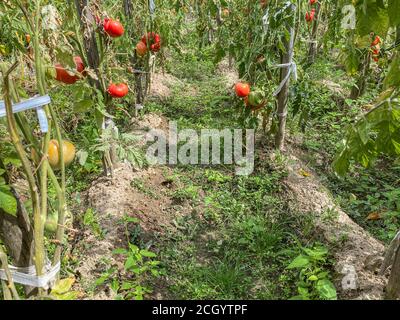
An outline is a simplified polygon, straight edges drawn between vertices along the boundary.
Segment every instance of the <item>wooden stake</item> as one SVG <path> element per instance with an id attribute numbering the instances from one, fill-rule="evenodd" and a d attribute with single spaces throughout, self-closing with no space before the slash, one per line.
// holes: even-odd
<path id="1" fill-rule="evenodd" d="M 310 45 L 308 55 L 308 63 L 312 64 L 313 63 L 314 63 L 317 52 L 317 34 L 319 22 L 319 17 L 321 9 L 321 5 L 318 1 L 317 4 L 313 25 L 310 41 Z"/>
<path id="2" fill-rule="evenodd" d="M 400 298 L 400 246 L 398 246 L 397 249 L 392 267 L 390 276 L 389 281 L 387 287 L 387 298 L 393 300 L 399 300 Z"/>
<path id="3" fill-rule="evenodd" d="M 290 78 L 289 78 L 284 85 L 282 89 L 278 95 L 278 103 L 277 114 L 279 123 L 278 126 L 278 131 L 275 138 L 275 147 L 279 150 L 283 150 L 284 146 L 287 112 L 287 106 L 289 90 Z M 286 52 L 281 54 L 281 64 L 288 64 L 288 66 L 281 69 L 280 82 L 284 80 L 289 72 L 291 72 L 294 50 L 295 29 L 293 25 L 287 27 L 290 35 L 290 39 L 288 41 L 285 36 L 283 40 Z M 295 17 L 296 6 L 292 4 L 291 9 L 293 12 L 293 17 Z"/>

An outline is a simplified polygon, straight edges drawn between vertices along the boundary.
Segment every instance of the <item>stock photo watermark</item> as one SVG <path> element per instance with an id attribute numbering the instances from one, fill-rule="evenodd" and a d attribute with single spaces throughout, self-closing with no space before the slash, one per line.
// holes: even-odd
<path id="1" fill-rule="evenodd" d="M 235 165 L 235 171 L 236 175 L 250 175 L 254 169 L 254 157 L 255 131 L 252 129 L 203 129 L 198 132 L 193 129 L 185 129 L 179 130 L 176 121 L 170 121 L 168 133 L 158 129 L 153 129 L 146 133 L 146 143 L 154 142 L 148 148 L 146 154 L 146 158 L 149 163 L 153 165 L 222 165 Z"/>
<path id="2" fill-rule="evenodd" d="M 356 10 L 354 6 L 352 5 L 347 5 L 342 8 L 342 13 L 344 17 L 343 17 L 341 25 L 342 29 L 353 30 L 356 28 Z"/>

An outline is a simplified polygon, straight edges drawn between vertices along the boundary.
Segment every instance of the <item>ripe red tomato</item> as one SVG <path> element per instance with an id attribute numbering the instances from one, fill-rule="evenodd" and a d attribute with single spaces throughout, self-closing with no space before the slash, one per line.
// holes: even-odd
<path id="1" fill-rule="evenodd" d="M 305 18 L 307 22 L 312 22 L 314 20 L 315 12 L 316 12 L 315 9 L 312 9 L 311 12 L 312 13 L 306 12 Z"/>
<path id="2" fill-rule="evenodd" d="M 122 24 L 118 21 L 106 18 L 103 23 L 104 31 L 110 36 L 116 38 L 114 37 L 119 37 L 123 35 L 124 33 L 124 28 Z"/>
<path id="3" fill-rule="evenodd" d="M 310 5 L 314 5 L 317 1 L 318 0 L 310 0 Z"/>
<path id="4" fill-rule="evenodd" d="M 72 74 L 65 69 L 61 64 L 57 64 L 55 65 L 56 73 L 56 80 L 57 80 L 66 84 L 73 84 L 79 80 L 80 78 L 77 74 Z M 84 71 L 85 67 L 81 57 L 77 56 L 74 57 L 74 62 L 76 67 L 76 71 L 81 74 L 86 75 Z"/>
<path id="5" fill-rule="evenodd" d="M 150 50 L 153 52 L 157 52 L 161 49 L 161 45 L 160 42 L 156 42 L 158 43 L 155 43 L 150 46 Z"/>
<path id="6" fill-rule="evenodd" d="M 123 83 L 118 83 L 120 84 L 111 84 L 108 89 L 108 92 L 112 97 L 117 98 L 121 98 L 127 95 L 129 91 L 129 89 L 127 85 Z"/>
<path id="7" fill-rule="evenodd" d="M 247 97 L 250 93 L 250 88 L 249 84 L 245 83 L 237 83 L 235 86 L 235 91 L 237 96 L 242 98 Z"/>
<path id="8" fill-rule="evenodd" d="M 371 44 L 371 47 L 375 46 L 381 43 L 381 38 L 378 36 L 376 36 L 374 40 Z"/>
<path id="9" fill-rule="evenodd" d="M 145 43 L 141 41 L 139 41 L 136 46 L 136 51 L 139 56 L 144 56 L 147 52 L 148 51 L 147 47 Z"/>

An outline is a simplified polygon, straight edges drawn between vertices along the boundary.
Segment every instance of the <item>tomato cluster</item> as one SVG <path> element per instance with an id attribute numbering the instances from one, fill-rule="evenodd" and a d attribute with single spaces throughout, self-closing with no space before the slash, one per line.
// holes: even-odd
<path id="1" fill-rule="evenodd" d="M 381 38 L 379 36 L 375 36 L 375 39 L 372 41 L 371 46 L 372 53 L 372 57 L 375 62 L 379 62 L 380 48 L 380 46 L 382 42 Z"/>
<path id="2" fill-rule="evenodd" d="M 78 81 L 81 77 L 86 75 L 85 70 L 85 66 L 81 58 L 77 56 L 74 60 L 76 68 L 75 72 L 69 72 L 60 64 L 55 64 L 56 76 L 56 80 L 57 80 L 66 84 L 73 84 Z M 161 49 L 161 39 L 160 35 L 154 32 L 147 32 L 136 45 L 136 51 L 139 56 L 144 56 L 148 51 L 157 52 Z M 110 37 L 115 38 L 122 36 L 125 31 L 123 25 L 118 21 L 107 17 L 102 23 L 100 17 L 96 17 L 96 21 L 100 28 Z M 112 98 L 121 98 L 125 96 L 129 93 L 129 87 L 124 83 L 111 83 L 106 91 Z"/>
<path id="3" fill-rule="evenodd" d="M 312 8 L 310 12 L 307 11 L 305 15 L 305 19 L 308 23 L 312 23 L 310 22 L 314 21 L 315 16 L 316 12 L 316 9 L 314 8 Z M 309 4 L 311 7 L 318 2 L 316 1 L 318 0 L 309 0 Z"/>
<path id="4" fill-rule="evenodd" d="M 149 47 L 152 52 L 158 52 L 161 48 L 161 39 L 160 35 L 154 32 L 148 32 L 147 34 L 142 37 L 141 42 L 142 42 L 147 46 Z"/>
<path id="5" fill-rule="evenodd" d="M 257 111 L 265 107 L 267 103 L 265 96 L 263 92 L 259 90 L 256 90 L 252 91 L 249 84 L 240 82 L 235 85 L 235 91 L 237 96 L 241 98 L 243 98 L 245 105 L 251 109 L 253 111 Z"/>
<path id="6" fill-rule="evenodd" d="M 149 32 L 143 36 L 136 46 L 136 51 L 138 55 L 142 57 L 143 56 L 148 52 L 148 49 L 153 52 L 158 52 L 161 48 L 161 39 L 160 35 L 154 32 Z"/>

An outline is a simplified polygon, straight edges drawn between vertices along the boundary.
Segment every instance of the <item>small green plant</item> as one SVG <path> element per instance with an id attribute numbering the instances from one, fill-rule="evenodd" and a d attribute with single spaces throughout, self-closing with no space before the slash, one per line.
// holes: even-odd
<path id="1" fill-rule="evenodd" d="M 159 277 L 161 273 L 159 266 L 159 261 L 155 260 L 156 254 L 148 250 L 142 249 L 135 245 L 130 243 L 128 249 L 120 248 L 113 251 L 114 254 L 123 256 L 125 260 L 124 265 L 124 273 L 117 279 L 117 270 L 114 268 L 109 269 L 97 280 L 96 284 L 101 285 L 112 278 L 110 286 L 113 291 L 117 293 L 116 299 L 126 299 L 143 300 L 145 294 L 151 293 L 153 291 L 144 283 L 151 277 Z"/>
<path id="2" fill-rule="evenodd" d="M 233 179 L 229 176 L 225 175 L 222 173 L 218 171 L 212 170 L 207 170 L 205 171 L 205 175 L 206 177 L 208 182 L 211 183 L 215 182 L 216 183 L 223 183 L 231 181 Z"/>
<path id="3" fill-rule="evenodd" d="M 199 187 L 198 187 L 191 185 L 187 187 L 184 187 L 186 188 L 176 190 L 173 194 L 173 198 L 180 201 L 189 200 L 194 200 L 198 198 Z"/>
<path id="4" fill-rule="evenodd" d="M 299 270 L 299 278 L 297 285 L 298 294 L 290 299 L 292 300 L 336 300 L 337 298 L 336 288 L 330 280 L 330 275 L 329 271 L 326 267 L 328 263 L 328 250 L 324 247 L 320 245 L 317 245 L 312 248 L 302 248 L 303 253 L 299 255 L 289 264 L 288 269 L 295 269 Z"/>
<path id="5" fill-rule="evenodd" d="M 99 224 L 97 218 L 95 214 L 95 211 L 91 208 L 90 208 L 86 210 L 86 211 L 83 218 L 83 224 L 91 229 L 91 230 L 97 237 L 102 238 L 104 237 L 104 233 Z"/>
<path id="6" fill-rule="evenodd" d="M 114 128 L 110 126 L 109 128 L 105 129 L 102 133 L 101 137 L 96 139 L 96 144 L 91 148 L 95 152 L 104 152 L 113 148 L 115 152 L 115 156 L 117 156 L 119 160 L 127 160 L 134 168 L 139 169 L 145 166 L 146 162 L 143 154 L 139 147 L 137 146 L 138 142 L 138 137 L 132 134 L 126 133 L 120 133 Z"/>
<path id="7" fill-rule="evenodd" d="M 121 255 L 124 259 L 124 268 L 123 273 L 114 266 L 107 268 L 96 281 L 94 285 L 99 286 L 108 282 L 112 291 L 116 294 L 115 299 L 119 300 L 126 299 L 143 300 L 145 295 L 152 292 L 147 283 L 154 277 L 158 277 L 162 272 L 159 267 L 160 262 L 156 260 L 156 254 L 148 250 L 139 248 L 139 246 L 132 243 L 133 241 L 137 242 L 140 231 L 139 219 L 124 214 L 120 223 L 124 225 L 128 248 L 119 248 L 113 251 L 113 255 Z M 130 230 L 129 224 L 134 224 L 134 231 Z"/>

